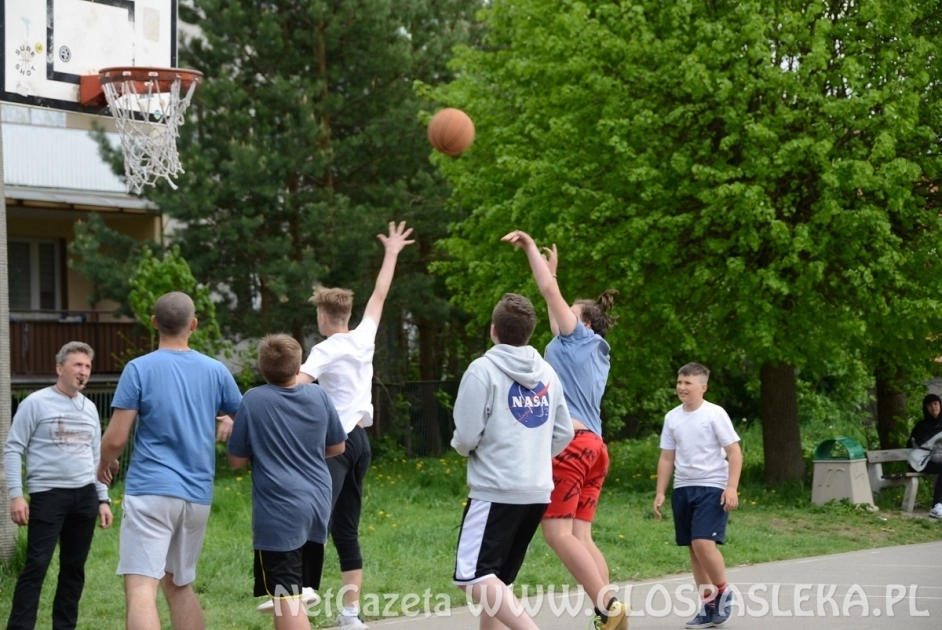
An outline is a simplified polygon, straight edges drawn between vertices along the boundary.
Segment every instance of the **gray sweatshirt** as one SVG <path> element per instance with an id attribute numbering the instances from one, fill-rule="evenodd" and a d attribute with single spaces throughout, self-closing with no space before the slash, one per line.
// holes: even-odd
<path id="1" fill-rule="evenodd" d="M 21 467 L 25 456 L 27 469 L 26 484 L 29 492 L 34 493 L 57 488 L 79 488 L 95 482 L 99 500 L 108 498 L 107 486 L 96 481 L 97 466 L 100 458 L 101 426 L 97 409 L 94 403 L 81 394 L 72 399 L 56 391 L 54 387 L 48 387 L 31 394 L 20 403 L 15 414 L 4 449 L 4 467 L 10 499 L 23 496 Z"/>
<path id="2" fill-rule="evenodd" d="M 454 408 L 455 431 L 451 444 L 461 455 L 468 457 L 467 481 L 470 488 L 469 498 L 499 503 L 516 504 L 549 503 L 553 487 L 552 458 L 564 450 L 574 435 L 573 426 L 563 395 L 562 386 L 553 368 L 530 346 L 516 347 L 499 343 L 471 364 L 461 380 Z"/>

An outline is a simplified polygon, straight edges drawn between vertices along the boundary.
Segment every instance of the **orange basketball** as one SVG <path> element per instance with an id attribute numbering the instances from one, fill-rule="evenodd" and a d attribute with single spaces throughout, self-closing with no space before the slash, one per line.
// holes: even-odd
<path id="1" fill-rule="evenodd" d="M 457 109 L 447 108 L 441 110 L 434 115 L 428 125 L 428 138 L 433 147 L 443 154 L 454 157 L 463 153 L 473 142 L 475 135 L 474 124 L 467 114 Z"/>

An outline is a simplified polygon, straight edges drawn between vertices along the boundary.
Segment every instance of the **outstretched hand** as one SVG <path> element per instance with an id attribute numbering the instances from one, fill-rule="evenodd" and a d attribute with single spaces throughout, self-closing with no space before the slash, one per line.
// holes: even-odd
<path id="1" fill-rule="evenodd" d="M 389 236 L 382 234 L 377 235 L 377 238 L 381 240 L 387 253 L 398 254 L 406 246 L 414 243 L 414 240 L 407 240 L 414 228 L 407 228 L 404 220 L 397 225 L 394 221 L 389 223 Z"/>
<path id="2" fill-rule="evenodd" d="M 516 230 L 509 233 L 500 239 L 502 242 L 506 242 L 517 248 L 526 249 L 529 247 L 535 247 L 535 240 L 528 234 L 521 230 Z"/>

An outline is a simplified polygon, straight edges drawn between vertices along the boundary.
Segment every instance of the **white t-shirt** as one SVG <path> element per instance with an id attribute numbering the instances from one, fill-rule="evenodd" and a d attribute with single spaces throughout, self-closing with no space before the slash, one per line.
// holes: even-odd
<path id="1" fill-rule="evenodd" d="M 300 371 L 312 377 L 324 388 L 337 410 L 343 428 L 348 434 L 358 425 L 365 427 L 373 425 L 373 408 L 371 400 L 373 369 L 372 362 L 375 349 L 375 338 L 377 331 L 377 323 L 370 319 L 363 319 L 355 329 L 345 333 L 336 333 L 314 346 Z"/>
<path id="2" fill-rule="evenodd" d="M 660 442 L 660 449 L 675 450 L 674 470 L 674 487 L 693 486 L 705 486 L 725 489 L 728 482 L 728 464 L 724 448 L 740 440 L 724 408 L 704 400 L 698 410 L 687 413 L 681 404 L 666 414 Z"/>

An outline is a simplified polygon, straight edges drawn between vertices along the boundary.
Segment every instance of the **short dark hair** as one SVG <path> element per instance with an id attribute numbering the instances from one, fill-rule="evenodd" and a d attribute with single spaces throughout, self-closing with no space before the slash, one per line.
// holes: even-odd
<path id="1" fill-rule="evenodd" d="M 286 334 L 266 335 L 258 345 L 258 366 L 259 370 L 267 382 L 274 385 L 282 385 L 290 382 L 292 378 L 297 374 L 301 365 L 302 351 L 301 345 L 292 337 Z"/>
<path id="2" fill-rule="evenodd" d="M 701 377 L 701 379 L 705 384 L 709 379 L 710 370 L 701 364 L 693 362 L 681 367 L 678 371 L 678 375 L 687 376 L 696 376 Z"/>
<path id="3" fill-rule="evenodd" d="M 492 314 L 492 320 L 499 343 L 520 347 L 527 345 L 532 335 L 536 325 L 536 315 L 534 307 L 530 300 L 523 296 L 511 293 L 505 293 L 500 301 L 495 307 Z"/>
<path id="4" fill-rule="evenodd" d="M 195 316 L 195 307 L 192 299 L 187 294 L 180 292 L 171 292 L 159 297 L 154 306 L 154 314 L 159 332 L 165 335 L 174 337 L 184 334 Z"/>

